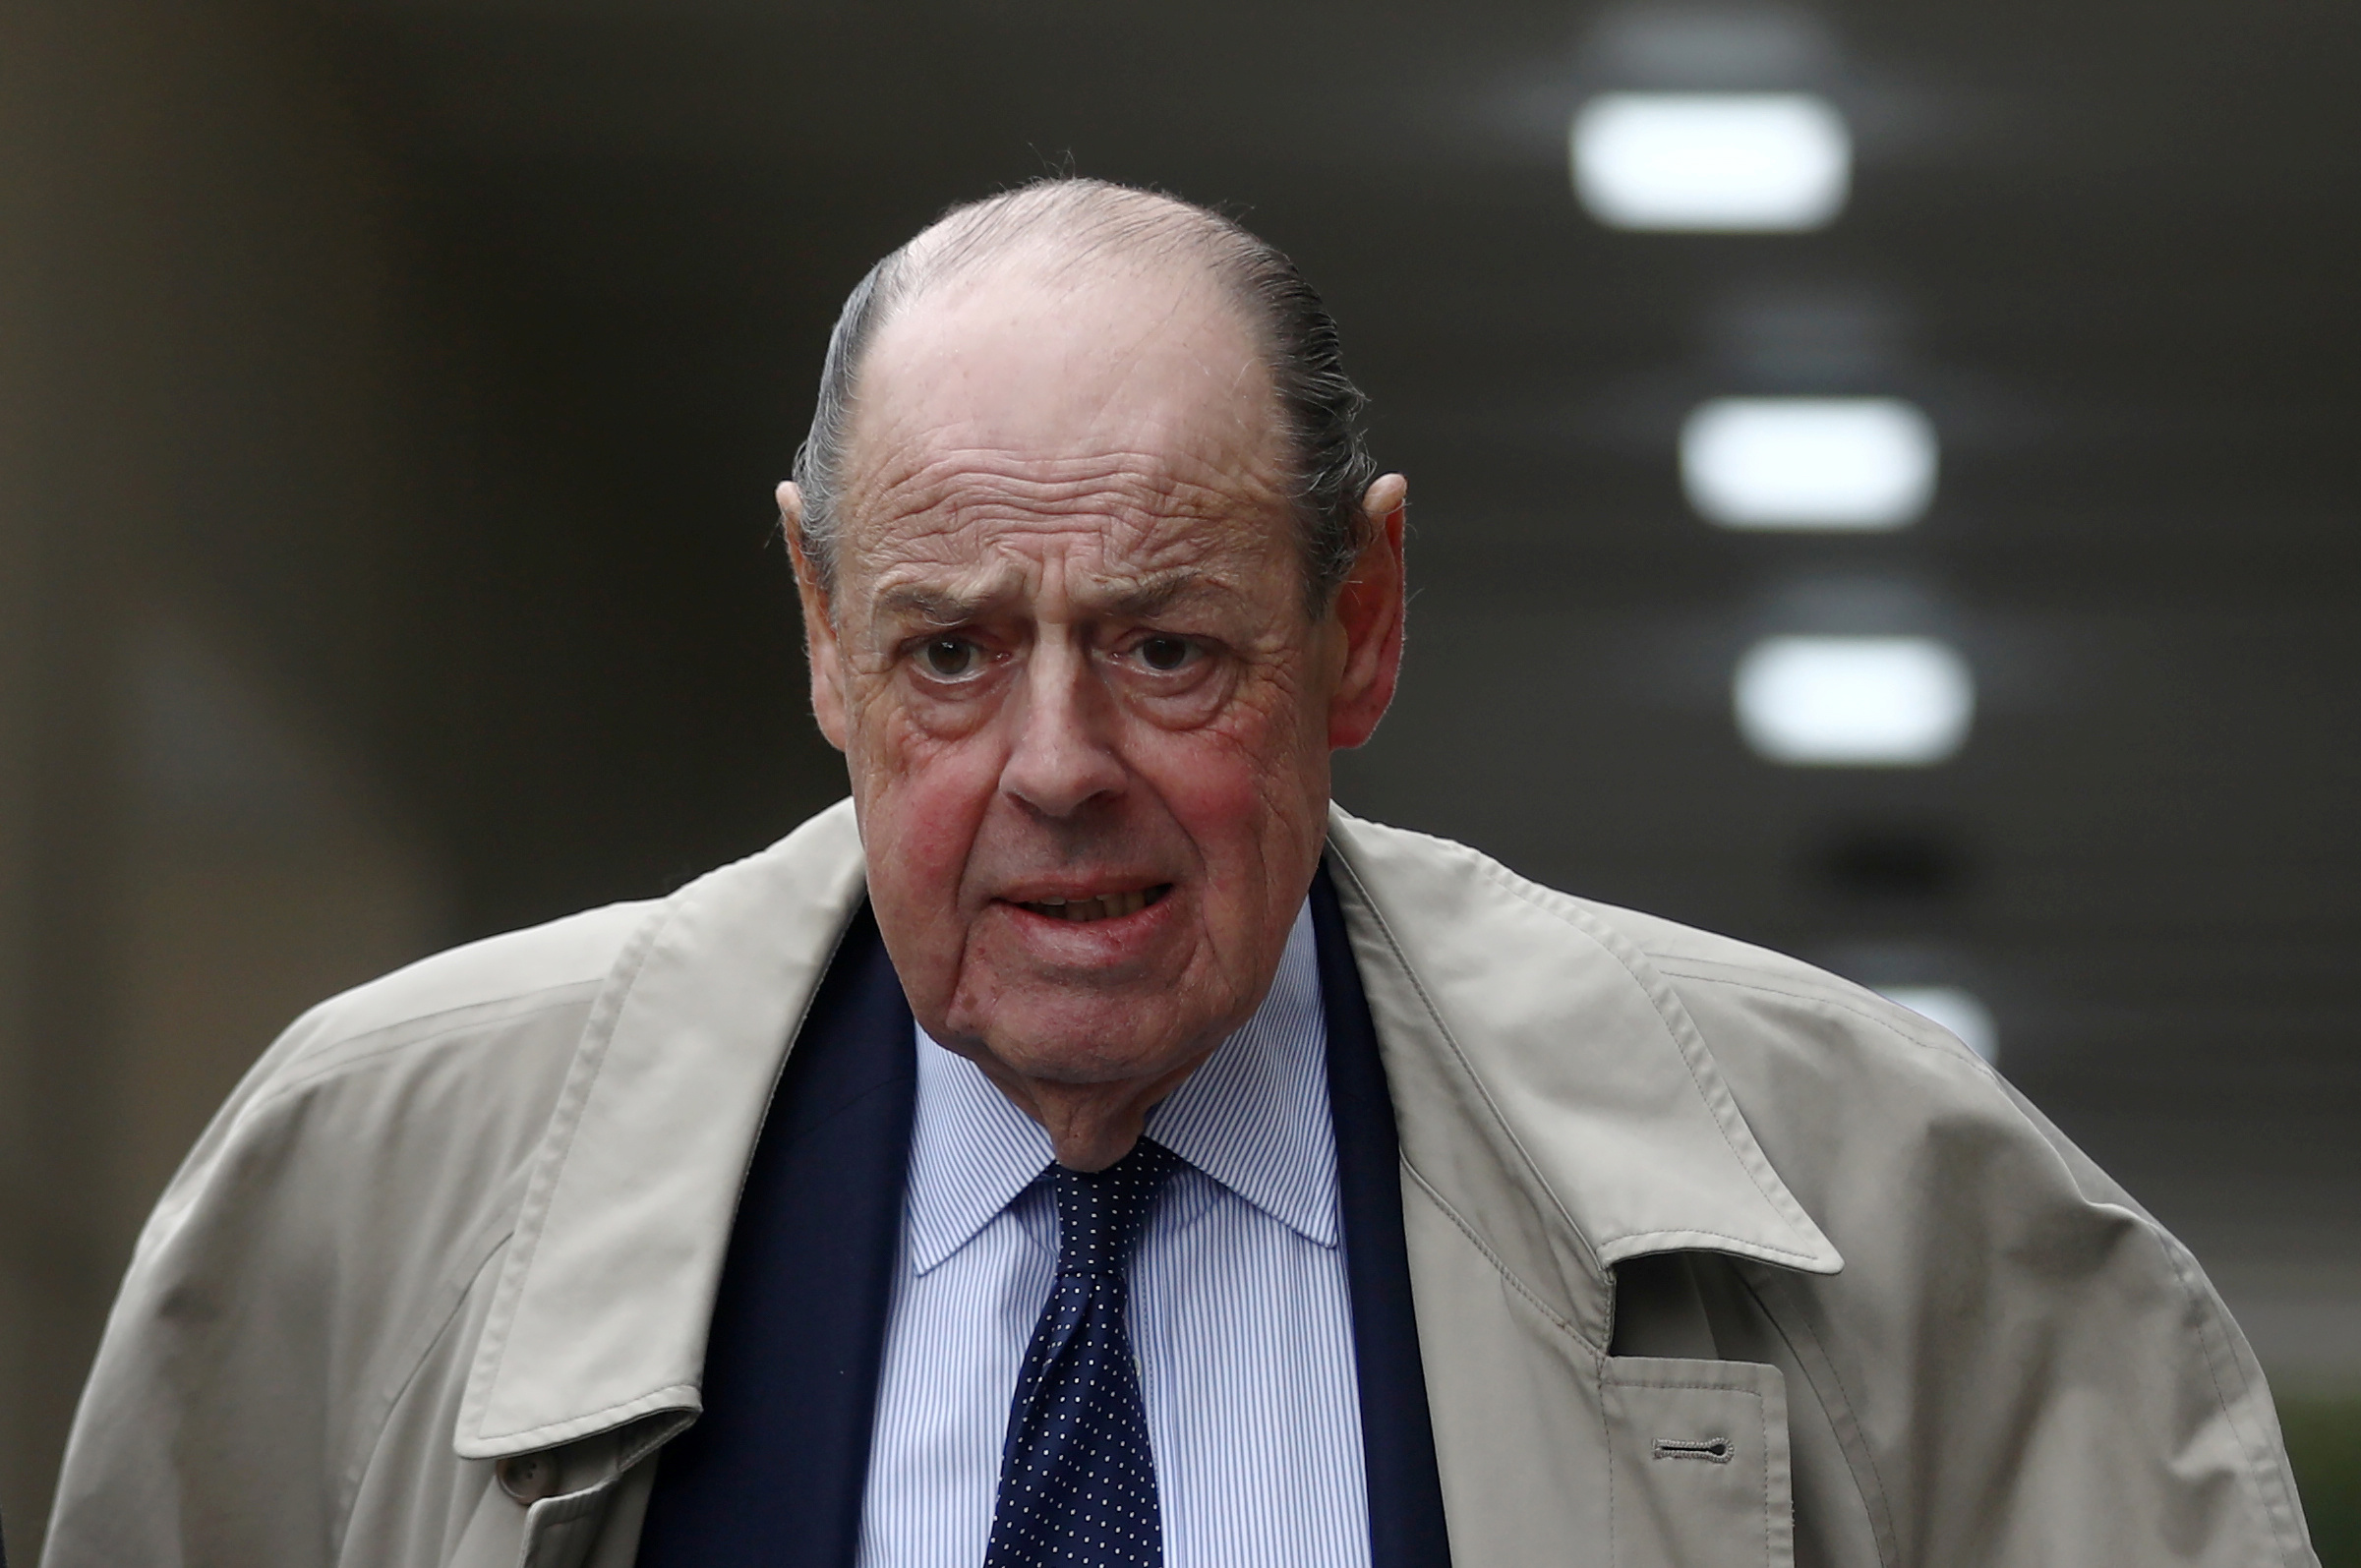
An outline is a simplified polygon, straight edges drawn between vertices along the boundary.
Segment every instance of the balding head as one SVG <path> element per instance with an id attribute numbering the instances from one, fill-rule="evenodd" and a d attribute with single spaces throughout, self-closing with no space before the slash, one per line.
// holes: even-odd
<path id="1" fill-rule="evenodd" d="M 1337 498 L 1368 468 L 1350 420 L 1358 395 L 1335 374 L 1329 426 L 1307 419 L 1306 364 L 1333 364 L 1333 335 L 1285 261 L 1221 220 L 1159 196 L 1061 181 L 956 212 L 871 273 L 839 326 L 821 418 L 795 484 L 780 491 L 804 605 L 815 716 L 848 759 L 877 922 L 917 1019 L 934 1039 L 968 1057 L 1048 1130 L 1062 1162 L 1096 1170 L 1131 1147 L 1145 1115 L 1261 1004 L 1302 905 L 1325 841 L 1330 750 L 1366 739 L 1390 699 L 1400 648 L 1402 479 L 1387 475 Z"/>
<path id="2" fill-rule="evenodd" d="M 1282 253 L 1224 216 L 1169 196 L 1091 179 L 1047 179 L 954 209 L 874 266 L 850 295 L 831 337 L 813 421 L 795 467 L 802 501 L 797 541 L 822 582 L 833 582 L 843 542 L 847 489 L 856 483 L 852 434 L 867 353 L 883 328 L 930 295 L 1023 272 L 1047 288 L 1080 288 L 1115 277 L 1158 280 L 1176 296 L 1210 286 L 1234 315 L 1268 372 L 1259 399 L 1240 416 L 1270 421 L 1272 445 L 1280 454 L 1308 610 L 1318 614 L 1370 540 L 1360 501 L 1377 473 L 1361 427 L 1365 396 L 1343 372 L 1337 329 L 1320 298 Z"/>

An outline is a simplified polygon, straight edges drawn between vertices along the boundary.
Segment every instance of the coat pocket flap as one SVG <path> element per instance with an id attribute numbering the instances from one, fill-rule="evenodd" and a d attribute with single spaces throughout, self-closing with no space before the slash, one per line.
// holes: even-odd
<path id="1" fill-rule="evenodd" d="M 1610 1454 L 1609 1519 L 1615 1568 L 1793 1568 L 1793 1535 L 1789 1445 L 1783 1375 L 1772 1365 L 1718 1361 L 1609 1357 L 1602 1368 L 1602 1398 Z"/>

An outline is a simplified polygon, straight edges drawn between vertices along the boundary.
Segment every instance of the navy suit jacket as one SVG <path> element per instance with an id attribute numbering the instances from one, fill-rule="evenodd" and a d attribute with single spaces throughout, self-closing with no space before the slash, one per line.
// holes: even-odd
<path id="1" fill-rule="evenodd" d="M 902 1208 L 915 1095 L 912 1014 L 865 903 L 848 930 L 784 1069 L 748 1172 L 712 1320 L 699 1422 L 662 1452 L 638 1559 L 646 1568 L 854 1568 Z M 1447 1568 L 1448 1553 L 1403 1239 L 1394 1117 L 1375 1034 L 1333 890 L 1324 870 L 1312 890 L 1367 1476 L 1373 1568 Z"/>

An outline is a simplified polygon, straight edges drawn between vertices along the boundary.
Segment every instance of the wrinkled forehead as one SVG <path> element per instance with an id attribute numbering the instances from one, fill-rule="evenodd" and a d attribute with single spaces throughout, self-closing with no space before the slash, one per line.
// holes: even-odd
<path id="1" fill-rule="evenodd" d="M 847 582 L 866 617 L 882 622 L 951 625 L 1006 614 L 1049 614 L 1062 619 L 1148 619 L 1173 612 L 1232 611 L 1292 603 L 1295 566 L 1291 538 L 1261 511 L 1186 514 L 1101 501 L 1067 514 L 988 505 L 915 515 L 870 534 Z"/>
<path id="2" fill-rule="evenodd" d="M 1191 269 L 1122 267 L 1053 273 L 1007 266 L 931 287 L 881 326 L 860 366 L 843 504 L 848 565 L 871 551 L 969 559 L 983 539 L 1057 541 L 1112 558 L 1152 559 L 1225 541 L 1241 527 L 1286 527 L 1286 443 L 1267 364 L 1246 321 L 1212 282 Z"/>

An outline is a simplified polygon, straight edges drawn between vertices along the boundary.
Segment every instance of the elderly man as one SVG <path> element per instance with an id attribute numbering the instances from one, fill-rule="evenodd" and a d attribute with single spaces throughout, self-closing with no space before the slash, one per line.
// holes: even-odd
<path id="1" fill-rule="evenodd" d="M 1286 260 L 1228 221 L 1164 197 L 1068 179 L 959 208 L 877 266 L 846 306 L 784 518 L 798 571 L 817 721 L 848 758 L 853 800 L 660 902 L 603 909 L 433 958 L 315 1010 L 272 1048 L 206 1135 L 145 1233 L 78 1423 L 51 1538 L 57 1568 L 108 1565 L 1249 1565 L 2300 1564 L 2311 1560 L 2263 1377 L 2190 1255 L 1975 1057 L 1919 1017 L 1787 958 L 1537 887 L 1461 846 L 1363 823 L 1329 806 L 1329 754 L 1373 733 L 1402 656 L 1404 481 L 1369 463 L 1330 320 Z"/>

